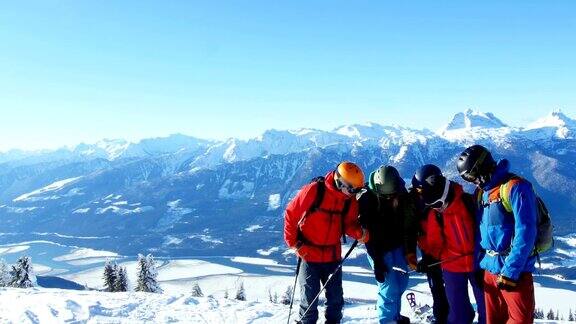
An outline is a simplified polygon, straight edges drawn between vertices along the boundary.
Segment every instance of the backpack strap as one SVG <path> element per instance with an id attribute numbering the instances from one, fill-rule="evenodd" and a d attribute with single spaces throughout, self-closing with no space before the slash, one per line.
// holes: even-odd
<path id="1" fill-rule="evenodd" d="M 305 221 L 308 216 L 312 213 L 319 209 L 324 196 L 325 190 L 325 186 L 324 182 L 325 180 L 323 176 L 313 178 L 313 179 L 309 182 L 316 186 L 316 195 L 312 204 L 304 214 L 298 223 L 297 230 L 298 241 L 300 242 L 299 245 L 306 244 L 311 244 L 304 236 L 300 228 L 300 227 Z"/>
<path id="2" fill-rule="evenodd" d="M 473 195 L 474 201 L 478 209 L 483 209 L 481 208 L 486 207 L 483 202 L 483 195 L 484 191 L 481 188 L 477 187 L 474 192 Z"/>
<path id="3" fill-rule="evenodd" d="M 314 200 L 307 212 L 307 214 L 309 214 L 315 211 L 320 208 L 320 206 L 323 200 L 326 188 L 325 185 L 325 178 L 321 176 L 319 177 L 313 178 L 311 182 L 316 183 L 317 192 Z"/>
<path id="4" fill-rule="evenodd" d="M 513 186 L 521 182 L 522 178 L 515 175 L 513 175 L 510 179 L 501 185 L 498 192 L 499 196 L 500 199 L 504 208 L 507 212 L 512 213 L 512 206 L 510 200 L 510 193 Z"/>
<path id="5" fill-rule="evenodd" d="M 344 206 L 341 213 L 341 223 L 342 237 L 343 243 L 347 243 L 345 231 L 345 218 L 348 213 L 349 209 L 350 209 L 351 201 L 354 198 L 350 198 L 345 200 Z"/>
<path id="6" fill-rule="evenodd" d="M 442 234 L 444 235 L 443 231 L 444 227 L 444 221 L 442 213 L 431 208 L 430 210 L 429 208 L 429 212 L 433 212 L 437 222 L 442 230 Z"/>
<path id="7" fill-rule="evenodd" d="M 487 207 L 492 204 L 498 203 L 502 203 L 503 206 L 506 212 L 512 213 L 512 206 L 510 200 L 510 193 L 513 186 L 519 183 L 524 180 L 522 178 L 514 174 L 512 174 L 509 178 L 498 187 L 494 188 L 489 191 L 488 198 L 488 202 L 483 202 L 483 191 L 477 188 L 475 191 L 475 195 L 479 205 L 479 207 Z"/>

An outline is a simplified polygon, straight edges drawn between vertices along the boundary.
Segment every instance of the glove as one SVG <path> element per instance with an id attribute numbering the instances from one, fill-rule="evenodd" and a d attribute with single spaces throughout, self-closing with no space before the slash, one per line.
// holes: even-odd
<path id="1" fill-rule="evenodd" d="M 496 281 L 497 283 L 497 287 L 502 290 L 509 291 L 513 291 L 515 290 L 518 283 L 514 280 L 508 277 L 504 276 L 500 274 L 497 279 Z"/>
<path id="2" fill-rule="evenodd" d="M 298 257 L 302 259 L 304 259 L 308 252 L 308 250 L 307 246 L 303 244 L 300 244 L 295 247 L 295 252 Z"/>
<path id="3" fill-rule="evenodd" d="M 359 242 L 364 244 L 368 242 L 369 240 L 369 231 L 367 229 L 363 228 L 362 229 L 362 235 L 360 239 L 358 239 Z"/>
<path id="4" fill-rule="evenodd" d="M 427 273 L 429 269 L 428 264 L 428 262 L 423 259 L 422 259 L 417 263 L 416 267 L 416 271 L 420 273 Z"/>
<path id="5" fill-rule="evenodd" d="M 384 283 L 384 282 L 386 278 L 386 272 L 384 271 L 378 271 L 374 270 L 374 273 L 376 281 L 380 283 Z"/>
<path id="6" fill-rule="evenodd" d="M 385 267 L 376 263 L 374 265 L 374 273 L 376 281 L 380 283 L 383 283 L 385 280 L 387 272 Z"/>
<path id="7" fill-rule="evenodd" d="M 410 253 L 405 256 L 405 257 L 408 265 L 411 270 L 417 270 L 417 259 L 416 254 L 412 253 Z"/>

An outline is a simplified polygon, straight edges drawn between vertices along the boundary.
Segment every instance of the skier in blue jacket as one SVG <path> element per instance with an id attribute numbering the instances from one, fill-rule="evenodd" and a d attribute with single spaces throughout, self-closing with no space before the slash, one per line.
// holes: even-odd
<path id="1" fill-rule="evenodd" d="M 510 172 L 510 163 L 504 159 L 496 163 L 489 151 L 481 145 L 473 145 L 462 152 L 457 163 L 458 171 L 464 180 L 476 184 L 482 194 L 479 200 L 482 216 L 480 223 L 481 246 L 486 252 L 480 262 L 481 268 L 485 269 L 484 283 L 487 323 L 533 323 L 535 303 L 533 279 L 532 274 L 535 269 L 536 256 L 533 254 L 537 231 L 537 212 L 536 197 L 531 184 L 527 181 L 516 176 Z M 509 186 L 509 200 L 512 212 L 507 212 L 502 203 L 500 188 L 503 183 Z"/>

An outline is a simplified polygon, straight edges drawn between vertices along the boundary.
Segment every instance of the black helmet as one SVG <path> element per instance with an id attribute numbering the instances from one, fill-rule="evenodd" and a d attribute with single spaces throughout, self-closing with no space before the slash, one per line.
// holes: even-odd
<path id="1" fill-rule="evenodd" d="M 457 168 L 460 175 L 463 179 L 469 182 L 475 182 L 478 178 L 481 182 L 483 178 L 488 178 L 493 169 L 497 165 L 491 154 L 483 145 L 473 145 L 464 150 L 460 155 L 457 162 Z"/>
<path id="2" fill-rule="evenodd" d="M 412 186 L 422 197 L 425 203 L 430 203 L 436 201 L 442 197 L 447 180 L 443 175 L 440 169 L 436 165 L 428 164 L 419 168 L 415 173 L 412 179 Z"/>
<path id="3" fill-rule="evenodd" d="M 380 167 L 370 175 L 369 184 L 369 188 L 378 194 L 383 195 L 390 195 L 400 193 L 405 191 L 405 182 L 401 177 L 397 169 L 392 166 L 386 165 L 385 167 L 384 165 Z"/>

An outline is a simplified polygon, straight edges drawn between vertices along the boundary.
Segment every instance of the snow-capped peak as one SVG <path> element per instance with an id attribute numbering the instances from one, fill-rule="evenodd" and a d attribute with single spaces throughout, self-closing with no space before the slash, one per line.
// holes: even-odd
<path id="1" fill-rule="evenodd" d="M 526 128 L 526 130 L 533 133 L 536 132 L 543 137 L 549 137 L 553 136 L 564 139 L 570 138 L 574 138 L 576 131 L 576 120 L 570 118 L 563 113 L 559 109 L 553 111 L 545 117 L 541 118 L 530 124 Z M 543 134 L 548 133 L 550 134 Z"/>
<path id="2" fill-rule="evenodd" d="M 105 139 L 96 143 L 96 147 L 97 147 L 107 152 L 110 159 L 114 159 L 122 154 L 130 144 L 129 142 L 123 139 Z"/>
<path id="3" fill-rule="evenodd" d="M 508 138 L 515 130 L 504 123 L 491 113 L 485 113 L 470 109 L 463 112 L 457 113 L 446 126 L 438 131 L 439 135 L 450 141 L 460 142 L 467 145 L 477 142 L 481 142 L 487 140 L 496 142 L 500 144 L 505 144 Z"/>
<path id="4" fill-rule="evenodd" d="M 441 131 L 441 132 L 454 130 L 476 128 L 474 127 L 485 128 L 498 128 L 507 127 L 507 125 L 500 120 L 491 113 L 483 113 L 476 110 L 469 109 L 464 112 L 457 113 L 452 119 Z"/>
<path id="5" fill-rule="evenodd" d="M 127 148 L 131 144 L 127 141 L 122 139 L 104 139 L 99 141 L 94 144 L 88 144 L 82 143 L 76 146 L 73 150 L 76 153 L 84 156 L 101 157 L 113 160 L 121 155 Z"/>
<path id="6" fill-rule="evenodd" d="M 576 120 L 572 119 L 565 115 L 562 111 L 558 109 L 553 111 L 545 117 L 541 118 L 530 124 L 525 129 L 533 129 L 547 127 L 554 127 L 558 128 L 563 127 L 572 128 L 576 128 Z"/>
<path id="7" fill-rule="evenodd" d="M 369 139 L 380 138 L 384 134 L 383 130 L 383 126 L 375 123 L 367 123 L 365 124 L 359 124 L 342 126 L 335 129 L 334 132 L 341 135 L 362 140 Z"/>

